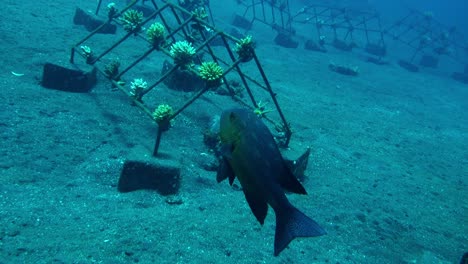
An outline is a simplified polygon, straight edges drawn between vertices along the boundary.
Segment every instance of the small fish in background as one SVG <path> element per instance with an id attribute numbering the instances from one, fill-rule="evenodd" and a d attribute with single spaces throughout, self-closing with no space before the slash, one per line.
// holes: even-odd
<path id="1" fill-rule="evenodd" d="M 246 109 L 231 109 L 223 112 L 220 119 L 221 160 L 216 180 L 220 182 L 227 178 L 231 186 L 236 176 L 240 183 L 247 201 L 253 213 L 262 226 L 270 204 L 276 215 L 276 226 L 274 246 L 274 255 L 278 256 L 295 237 L 312 237 L 324 235 L 326 231 L 317 223 L 293 206 L 286 197 L 285 191 L 301 194 L 306 194 L 306 190 L 293 174 L 293 164 L 284 160 L 271 133 L 268 128 L 256 114 Z M 305 159 L 303 154 L 299 160 Z M 298 163 L 303 166 L 303 161 Z"/>

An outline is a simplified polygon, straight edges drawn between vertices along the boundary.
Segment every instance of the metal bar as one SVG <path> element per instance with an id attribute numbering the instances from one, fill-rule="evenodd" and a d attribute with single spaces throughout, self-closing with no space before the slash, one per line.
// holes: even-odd
<path id="1" fill-rule="evenodd" d="M 118 74 L 115 78 L 117 80 L 119 80 L 122 75 L 123 77 L 123 75 L 137 64 L 140 62 L 155 50 L 155 47 L 152 47 L 148 50 L 128 66 Z"/>
<path id="2" fill-rule="evenodd" d="M 95 15 L 98 15 L 98 13 L 100 9 L 101 3 L 102 5 L 102 0 L 99 0 L 98 4 L 97 5 L 96 12 L 95 10 Z"/>
<path id="3" fill-rule="evenodd" d="M 270 84 L 265 74 L 255 53 L 253 53 L 253 57 L 256 63 L 262 77 L 266 85 L 267 85 L 268 91 L 273 101 L 283 123 L 285 129 L 286 139 L 285 146 L 288 146 L 290 140 L 291 134 L 292 134 L 288 124 L 276 98 L 276 94 L 273 92 Z"/>
<path id="4" fill-rule="evenodd" d="M 95 63 L 104 56 L 114 49 L 128 38 L 135 33 L 131 32 L 128 32 L 127 34 L 118 41 L 112 45 L 112 46 L 107 49 L 100 55 L 94 58 L 94 60 L 90 61 L 90 63 L 91 65 Z"/>
<path id="5" fill-rule="evenodd" d="M 143 96 L 149 92 L 153 89 L 158 85 L 164 81 L 169 75 L 176 71 L 179 67 L 178 65 L 175 65 L 172 69 L 167 72 L 161 77 L 152 85 L 150 86 L 142 92 L 142 96 Z"/>
<path id="6" fill-rule="evenodd" d="M 161 139 L 163 132 L 163 130 L 161 126 L 158 126 L 157 134 L 154 147 L 153 150 L 153 157 L 156 157 L 158 154 L 159 147 L 160 145 Z"/>

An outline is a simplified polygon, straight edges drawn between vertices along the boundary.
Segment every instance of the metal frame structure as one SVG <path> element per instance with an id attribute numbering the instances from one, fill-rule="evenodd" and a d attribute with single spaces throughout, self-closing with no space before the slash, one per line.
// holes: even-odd
<path id="1" fill-rule="evenodd" d="M 336 46 L 340 45 L 347 45 L 350 49 L 364 39 L 365 41 L 364 45 L 357 45 L 367 47 L 371 45 L 383 48 L 385 47 L 384 34 L 382 29 L 379 15 L 375 12 L 355 10 L 347 8 L 341 8 L 315 5 L 311 5 L 301 8 L 292 18 L 293 23 L 306 24 L 312 24 L 315 28 L 318 40 L 322 45 L 326 43 Z M 363 36 L 358 39 L 354 37 L 359 34 Z M 332 41 L 327 43 L 327 39 L 331 37 Z"/>
<path id="2" fill-rule="evenodd" d="M 112 84 L 127 95 L 135 105 L 152 118 L 153 108 L 145 99 L 149 95 L 173 73 L 180 69 L 176 64 L 147 87 L 141 98 L 133 98 L 128 88 L 118 81 L 127 77 L 128 72 L 144 63 L 146 59 L 156 56 L 160 58 L 170 58 L 169 46 L 178 40 L 190 39 L 193 33 L 197 33 L 200 38 L 199 42 L 193 43 L 200 60 L 203 54 L 224 68 L 222 85 L 226 87 L 234 100 L 252 108 L 262 107 L 253 94 L 258 88 L 270 96 L 280 120 L 276 122 L 268 117 L 264 118 L 281 128 L 284 135 L 282 143 L 287 147 L 291 136 L 291 131 L 288 124 L 276 99 L 276 95 L 273 91 L 259 60 L 254 51 L 252 53 L 252 61 L 255 66 L 249 65 L 248 73 L 244 68 L 244 61 L 236 56 L 234 49 L 239 40 L 217 29 L 207 22 L 199 19 L 193 14 L 177 5 L 164 1 L 160 5 L 154 0 L 147 1 L 155 11 L 144 19 L 139 26 L 143 26 L 151 21 L 157 21 L 163 24 L 166 29 L 165 44 L 157 49 L 151 45 L 146 50 L 144 45 L 139 46 L 138 56 L 132 56 L 129 63 L 115 76 L 110 77 L 105 74 L 104 61 L 109 58 L 109 54 L 130 39 L 134 39 L 140 43 L 148 45 L 146 38 L 142 33 L 137 30 L 128 32 L 90 59 L 80 52 L 80 48 L 96 36 L 101 27 L 109 23 L 122 24 L 119 18 L 139 1 L 134 0 L 123 9 L 115 14 L 109 15 L 108 20 L 101 26 L 79 41 L 72 47 L 70 61 L 74 63 L 77 54 L 86 59 L 86 63 L 94 66 L 110 80 Z M 202 95 L 211 89 L 207 84 L 202 89 L 195 91 L 192 97 L 182 103 L 180 107 L 176 108 L 168 121 L 176 117 Z M 227 78 L 228 74 L 237 76 L 248 95 L 250 102 L 246 102 L 240 97 L 235 95 L 233 88 Z M 157 155 L 162 134 L 165 130 L 162 126 L 158 126 L 158 131 L 154 147 L 153 156 Z M 252 77 L 253 72 L 257 77 Z M 256 67 L 256 71 L 251 70 Z M 216 42 L 217 46 L 212 45 Z"/>
<path id="3" fill-rule="evenodd" d="M 290 9 L 289 0 L 253 0 L 249 1 L 241 1 L 241 4 L 246 8 L 242 16 L 245 19 L 251 24 L 257 21 L 269 26 L 279 32 L 285 34 L 290 35 L 294 34 L 294 30 L 291 24 L 291 14 Z"/>
<path id="4" fill-rule="evenodd" d="M 318 5 L 311 5 L 301 8 L 297 13 L 292 15 L 288 0 L 281 1 L 252 0 L 240 2 L 246 8 L 242 17 L 251 24 L 257 21 L 269 26 L 281 33 L 291 36 L 296 34 L 296 29 L 292 28 L 294 24 L 312 24 L 315 28 L 317 38 L 317 42 L 321 45 L 330 44 L 342 50 L 350 50 L 357 45 L 364 48 L 368 52 L 374 55 L 381 57 L 385 55 L 386 48 L 384 39 L 384 35 L 379 15 L 375 12 L 371 11 L 363 11 L 352 9 Z M 362 39 L 365 42 L 361 46 Z"/>
<path id="5" fill-rule="evenodd" d="M 240 2 L 245 8 L 243 18 L 250 23 L 257 21 L 280 30 L 280 32 L 289 36 L 296 34 L 296 30 L 293 26 L 299 24 L 308 24 L 313 25 L 317 39 L 312 39 L 310 43 L 311 50 L 326 51 L 325 45 L 331 45 L 341 50 L 350 51 L 356 46 L 362 48 L 369 54 L 377 57 L 376 62 L 380 63 L 381 58 L 387 54 L 386 41 L 388 37 L 409 47 L 409 60 L 399 60 L 399 64 L 412 71 L 417 71 L 417 66 L 412 63 L 419 55 L 421 59 L 420 64 L 427 67 L 432 64 L 436 67 L 440 57 L 446 56 L 463 67 L 468 67 L 468 43 L 460 32 L 453 28 L 448 27 L 433 19 L 431 14 L 412 10 L 406 15 L 387 28 L 382 26 L 379 14 L 372 10 L 365 11 L 350 8 L 319 5 L 309 5 L 302 8 L 292 15 L 290 11 L 289 1 L 269 0 L 245 0 Z M 309 36 L 310 32 L 299 32 L 300 35 Z"/>
<path id="6" fill-rule="evenodd" d="M 412 51 L 408 61 L 413 62 L 419 54 L 429 54 L 435 57 L 439 57 L 444 55 L 463 65 L 468 65 L 468 44 L 460 33 L 454 28 L 450 28 L 437 21 L 433 18 L 431 13 L 424 13 L 414 10 L 410 10 L 410 12 L 385 30 L 385 34 L 389 36 L 394 40 L 402 43 L 409 47 Z"/>

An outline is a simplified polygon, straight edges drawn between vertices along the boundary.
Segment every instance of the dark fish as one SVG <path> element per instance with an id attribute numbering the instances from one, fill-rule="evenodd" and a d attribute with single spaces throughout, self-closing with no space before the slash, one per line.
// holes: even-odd
<path id="1" fill-rule="evenodd" d="M 267 127 L 257 115 L 251 111 L 243 109 L 233 109 L 222 112 L 220 123 L 220 137 L 222 145 L 221 149 L 222 157 L 218 171 L 217 179 L 218 183 L 228 177 L 231 185 L 237 176 L 251 210 L 259 222 L 263 225 L 269 205 L 274 209 L 276 216 L 276 229 L 274 247 L 274 255 L 277 256 L 295 237 L 312 237 L 327 234 L 324 230 L 313 220 L 294 207 L 287 199 L 285 191 L 301 194 L 306 194 L 306 190 L 291 172 L 293 166 L 287 163 L 283 158 L 272 135 Z"/>
<path id="2" fill-rule="evenodd" d="M 465 252 L 460 261 L 460 264 L 468 264 L 468 252 Z"/>

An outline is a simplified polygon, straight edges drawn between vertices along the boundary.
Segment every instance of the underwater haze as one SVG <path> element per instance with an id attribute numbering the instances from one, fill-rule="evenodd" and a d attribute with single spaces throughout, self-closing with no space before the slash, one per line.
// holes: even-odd
<path id="1" fill-rule="evenodd" d="M 422 11 L 428 11 L 433 12 L 435 18 L 444 24 L 450 27 L 455 27 L 466 35 L 468 32 L 468 19 L 465 18 L 468 11 L 468 2 L 463 0 L 447 0 L 449 1 L 435 0 L 422 1 L 414 0 L 388 1 L 380 0 L 369 0 L 369 3 L 382 13 L 382 15 L 390 17 L 393 16 L 397 18 L 399 14 L 404 13 L 407 8 L 413 8 Z"/>
<path id="2" fill-rule="evenodd" d="M 458 264 L 468 249 L 468 13 L 467 0 L 435 1 L 337 0 L 333 1 L 289 0 L 289 11 L 297 17 L 290 20 L 293 31 L 281 27 L 281 20 L 271 23 L 271 4 L 279 5 L 281 1 L 211 0 L 208 18 L 218 29 L 240 38 L 249 34 L 255 41 L 255 59 L 235 62 L 237 67 L 229 67 L 240 55 L 235 52 L 229 55 L 223 41 L 197 51 L 198 58 L 179 69 L 170 52 L 172 41 L 190 40 L 196 48 L 216 31 L 193 23 L 166 39 L 165 46 L 155 48 L 146 42 L 146 32 L 153 20 L 142 26 L 139 36 L 127 31 L 114 20 L 115 34 L 96 34 L 84 40 L 91 32 L 73 18 L 78 7 L 93 19 L 99 1 L 79 0 L 2 0 L 0 12 L 0 51 L 2 58 L 0 77 L 0 264 L 33 263 L 123 263 L 213 263 L 258 264 L 313 263 L 342 264 L 347 263 Z M 343 43 L 326 29 L 327 19 L 311 20 L 313 10 L 304 8 L 325 3 L 338 9 L 347 7 L 380 14 L 381 30 L 369 33 L 370 43 L 361 29 L 354 29 L 352 43 L 345 37 Z M 276 218 L 274 208 L 260 207 L 284 193 L 291 204 L 313 221 L 301 215 L 303 225 L 312 223 L 321 226 L 307 233 L 322 236 L 294 238 L 284 249 L 275 247 Z M 287 128 L 279 121 L 283 115 L 292 132 L 289 145 L 281 149 L 281 155 L 267 150 L 276 149 L 262 123 L 256 123 L 257 129 L 224 132 L 230 136 L 221 148 L 218 135 L 220 114 L 231 108 L 255 109 L 278 142 L 285 138 Z M 102 72 L 97 72 L 97 81 L 90 91 L 76 92 L 45 88 L 43 72 L 45 63 L 92 72 L 93 62 Z M 143 167 L 156 170 L 144 184 L 158 184 L 176 192 L 171 193 L 147 188 L 122 193 L 120 177 L 139 177 L 138 173 L 126 175 L 125 168 L 132 159 L 142 161 Z M 154 109 L 160 104 L 170 104 L 176 109 L 196 96 L 197 99 L 171 121 L 161 139 L 158 156 L 152 157 L 158 126 L 141 105 Z M 198 98 L 196 84 L 209 82 L 198 76 L 202 61 L 212 61 L 212 53 L 223 54 L 219 63 L 226 74 L 224 78 Z M 248 133 L 250 141 L 241 148 L 248 154 L 235 156 L 239 168 L 230 168 L 225 176 L 232 180 L 247 169 L 250 174 L 232 183 L 216 181 L 224 161 L 231 159 L 241 133 Z M 137 79 L 146 80 L 149 86 L 166 75 L 168 68 L 180 74 L 160 82 L 140 102 L 128 92 Z M 408 40 L 404 34 L 395 37 L 395 24 L 411 10 L 423 18 L 406 27 L 418 39 Z M 244 16 L 250 21 L 252 2 L 265 4 L 266 22 L 258 16 L 249 28 L 233 24 L 234 18 Z M 310 158 L 303 174 L 286 160 L 295 160 L 310 147 Z M 126 0 L 104 1 L 97 18 L 105 22 L 109 3 L 114 2 L 119 11 L 127 5 Z M 121 79 L 109 82 L 109 63 L 120 62 Z M 165 0 L 137 1 L 140 8 L 154 12 L 153 3 L 163 7 Z M 174 171 L 181 172 L 177 183 L 157 182 Z M 87 77 L 64 75 L 64 86 Z M 103 56 L 86 62 L 87 47 Z M 254 194 L 262 203 L 247 202 L 244 192 Z M 293 188 L 282 180 L 297 175 Z M 252 189 L 238 181 L 256 180 Z M 297 194 L 298 183 L 307 191 L 307 195 Z M 204 1 L 172 0 L 187 5 Z M 177 19 L 168 18 L 166 22 L 176 29 Z M 71 47 L 75 47 L 75 63 L 70 63 Z M 381 45 L 385 46 L 385 54 L 375 54 Z M 373 55 L 365 50 L 369 46 L 376 48 Z M 228 48 L 236 50 L 236 42 L 229 42 Z M 106 53 L 120 38 L 124 41 Z M 245 83 L 253 87 L 252 94 L 246 90 Z M 195 71 L 195 78 L 183 79 Z M 242 79 L 239 70 L 250 77 Z M 287 36 L 278 43 L 278 35 Z M 149 56 L 139 60 L 147 50 Z"/>

